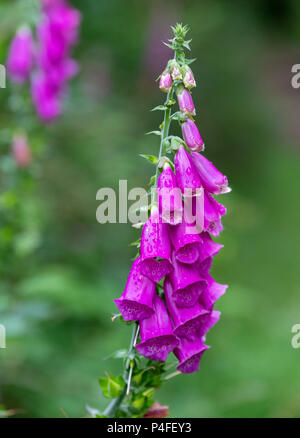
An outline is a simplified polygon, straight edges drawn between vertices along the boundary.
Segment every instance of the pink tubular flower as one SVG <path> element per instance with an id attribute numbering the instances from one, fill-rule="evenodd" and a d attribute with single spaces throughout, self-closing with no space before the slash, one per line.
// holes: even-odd
<path id="1" fill-rule="evenodd" d="M 169 353 L 178 345 L 178 341 L 173 332 L 172 327 L 168 313 L 162 300 L 156 293 L 153 300 L 154 314 L 148 318 L 144 319 L 140 322 L 141 342 L 135 348 L 144 356 L 152 360 L 165 361 Z"/>
<path id="2" fill-rule="evenodd" d="M 158 198 L 159 212 L 163 222 L 175 225 L 181 222 L 182 218 L 182 203 L 181 192 L 177 185 L 176 178 L 169 164 L 165 163 L 163 170 L 159 178 L 158 183 L 158 190 L 157 188 Z"/>
<path id="3" fill-rule="evenodd" d="M 204 344 L 201 339 L 197 339 L 192 341 L 182 338 L 180 341 L 179 347 L 175 348 L 174 351 L 175 356 L 178 358 L 179 362 L 177 369 L 183 373 L 192 373 L 199 370 L 199 363 L 204 352 L 210 347 Z"/>
<path id="4" fill-rule="evenodd" d="M 193 152 L 191 155 L 191 159 L 195 166 L 197 170 L 201 180 L 203 187 L 209 192 L 215 194 L 222 194 L 230 192 L 232 190 L 228 186 L 228 182 L 227 177 L 217 170 L 215 166 L 201 154 Z"/>
<path id="5" fill-rule="evenodd" d="M 201 328 L 207 325 L 207 320 L 206 316 L 210 313 L 201 304 L 197 302 L 191 307 L 185 308 L 181 308 L 177 306 L 173 296 L 173 292 L 172 285 L 169 279 L 166 277 L 164 284 L 164 290 L 167 306 L 168 311 L 172 319 L 173 325 L 174 334 L 179 337 L 185 337 L 188 339 L 193 340 L 199 337 L 199 332 Z"/>
<path id="6" fill-rule="evenodd" d="M 175 156 L 174 164 L 175 163 L 176 178 L 178 186 L 181 190 L 183 195 L 185 194 L 185 189 L 189 189 L 193 190 L 198 189 L 202 187 L 201 181 L 195 168 L 193 164 L 190 160 L 188 152 L 185 150 L 184 146 L 180 146 Z"/>
<path id="7" fill-rule="evenodd" d="M 171 247 L 168 234 L 167 224 L 160 222 L 158 207 L 154 206 L 151 210 L 151 215 L 144 227 L 142 232 L 140 254 L 141 252 L 141 273 L 154 282 L 158 282 L 173 269 L 170 261 L 171 255 Z"/>
<path id="8" fill-rule="evenodd" d="M 184 69 L 184 73 L 183 80 L 184 86 L 189 89 L 196 87 L 196 82 L 193 75 L 192 71 L 189 66 L 186 66 Z"/>
<path id="9" fill-rule="evenodd" d="M 201 246 L 202 240 L 198 233 L 194 225 L 186 223 L 184 216 L 181 223 L 173 227 L 169 227 L 169 234 L 174 251 L 175 256 L 178 261 L 182 263 L 191 264 L 195 263 L 199 256 L 199 249 Z"/>
<path id="10" fill-rule="evenodd" d="M 199 152 L 204 150 L 204 143 L 201 136 L 199 131 L 196 125 L 191 119 L 187 119 L 183 124 L 182 122 L 182 131 L 185 142 L 190 150 L 190 151 L 195 152 Z"/>
<path id="11" fill-rule="evenodd" d="M 142 275 L 140 269 L 140 259 L 138 258 L 133 264 L 123 293 L 119 299 L 114 300 L 114 301 L 125 321 L 135 321 L 150 317 L 153 313 L 153 300 L 155 293 L 155 284 L 150 280 Z"/>
<path id="12" fill-rule="evenodd" d="M 32 68 L 33 62 L 33 54 L 34 48 L 32 34 L 30 28 L 26 26 L 22 26 L 17 32 L 11 44 L 7 61 L 8 74 L 14 82 L 21 83 L 25 82 L 29 77 L 30 72 Z"/>
<path id="13" fill-rule="evenodd" d="M 24 135 L 15 135 L 13 139 L 12 146 L 12 152 L 14 159 L 16 163 L 20 168 L 24 168 L 28 167 L 32 160 L 32 156 L 30 146 L 29 146 L 27 137 Z"/>
<path id="14" fill-rule="evenodd" d="M 223 229 L 221 221 L 221 216 L 226 214 L 226 208 L 215 200 L 212 195 L 205 191 L 204 196 L 204 231 L 208 231 L 210 233 L 214 236 L 217 237 Z"/>
<path id="15" fill-rule="evenodd" d="M 177 97 L 180 110 L 182 113 L 188 116 L 192 116 L 196 114 L 195 109 L 195 107 L 191 96 L 188 90 L 186 89 L 182 86 L 178 86 L 176 90 Z"/>
<path id="16" fill-rule="evenodd" d="M 161 76 L 159 84 L 159 87 L 161 91 L 168 93 L 172 87 L 172 78 L 170 72 L 166 69 L 165 69 Z"/>
<path id="17" fill-rule="evenodd" d="M 190 307 L 194 305 L 199 298 L 202 293 L 205 289 L 207 285 L 206 279 L 200 274 L 199 270 L 195 264 L 193 265 L 185 264 L 178 262 L 173 254 L 172 262 L 174 268 L 169 277 L 173 288 L 173 297 L 175 302 L 178 307 Z"/>

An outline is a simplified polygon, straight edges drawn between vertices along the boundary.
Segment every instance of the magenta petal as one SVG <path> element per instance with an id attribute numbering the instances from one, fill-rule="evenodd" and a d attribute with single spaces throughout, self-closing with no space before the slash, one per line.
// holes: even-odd
<path id="1" fill-rule="evenodd" d="M 154 209 L 150 217 L 144 226 L 141 239 L 141 273 L 154 282 L 158 282 L 173 269 L 170 261 L 171 253 L 171 247 L 168 234 L 167 224 L 161 222 L 159 219 L 158 209 Z"/>
<path id="2" fill-rule="evenodd" d="M 173 332 L 171 322 L 163 301 L 156 293 L 153 300 L 154 314 L 148 318 L 141 321 L 140 324 L 141 342 L 136 347 L 140 354 L 152 360 L 165 361 L 169 353 L 178 345 L 178 341 Z"/>
<path id="3" fill-rule="evenodd" d="M 172 284 L 173 290 L 173 296 L 174 300 L 179 307 L 190 307 L 194 305 L 197 301 L 199 297 L 208 284 L 206 280 L 203 276 L 202 277 L 196 264 L 192 265 L 179 263 L 174 254 L 172 260 L 174 270 L 170 274 L 170 279 Z"/>
<path id="4" fill-rule="evenodd" d="M 226 208 L 215 200 L 212 195 L 211 196 L 206 190 L 204 193 L 204 231 L 207 231 L 213 235 L 213 236 L 217 237 L 223 229 L 221 221 L 221 216 L 226 214 Z"/>
<path id="5" fill-rule="evenodd" d="M 205 316 L 209 313 L 200 303 L 196 302 L 193 307 L 184 308 L 180 308 L 177 306 L 173 296 L 173 292 L 172 285 L 170 281 L 167 276 L 164 283 L 164 291 L 168 310 L 172 320 L 173 324 L 174 334 L 179 337 L 185 337 L 192 340 L 199 336 L 199 332 L 203 325 L 207 323 L 207 317 L 205 320 Z"/>
<path id="6" fill-rule="evenodd" d="M 186 340 L 185 338 L 181 338 L 179 347 L 175 348 L 174 351 L 175 356 L 178 358 L 179 362 L 177 369 L 183 373 L 191 373 L 195 372 L 199 370 L 199 363 L 202 356 L 205 351 L 210 347 L 204 344 L 201 339 L 197 339 L 193 341 Z"/>
<path id="7" fill-rule="evenodd" d="M 158 182 L 158 190 L 157 188 L 158 198 L 159 212 L 163 222 L 168 223 L 175 225 L 181 222 L 182 218 L 182 201 L 181 192 L 177 185 L 176 177 L 172 170 L 170 166 L 165 166 L 165 167 L 160 176 Z"/>
<path id="8" fill-rule="evenodd" d="M 196 125 L 191 119 L 187 119 L 187 121 L 182 124 L 182 131 L 185 142 L 188 147 L 190 151 L 197 152 L 202 151 L 204 148 L 204 143 L 201 136 L 199 131 Z"/>
<path id="9" fill-rule="evenodd" d="M 218 253 L 223 247 L 223 245 L 217 243 L 210 237 L 209 233 L 205 232 L 204 232 L 200 234 L 200 238 L 201 237 L 203 242 L 201 246 L 199 248 L 199 262 L 201 263 L 206 259 L 212 257 L 213 257 L 218 254 Z"/>
<path id="10" fill-rule="evenodd" d="M 201 324 L 198 332 L 198 336 L 201 337 L 203 342 L 205 342 L 207 332 L 218 322 L 220 318 L 221 312 L 214 310 L 207 315 L 202 319 L 202 324 Z"/>
<path id="11" fill-rule="evenodd" d="M 183 216 L 181 223 L 175 226 L 169 227 L 169 235 L 173 246 L 175 250 L 175 256 L 177 260 L 183 263 L 191 264 L 195 263 L 198 258 L 199 254 L 199 247 L 202 242 L 201 238 L 197 232 L 195 225 L 187 224 Z"/>
<path id="12" fill-rule="evenodd" d="M 176 153 L 174 162 L 175 164 L 176 177 L 178 186 L 181 190 L 182 194 L 185 194 L 185 189 L 189 189 L 193 190 L 198 189 L 202 187 L 201 181 L 195 168 L 193 164 L 190 160 L 188 152 L 185 150 L 184 146 L 180 146 L 177 153 Z"/>
<path id="13" fill-rule="evenodd" d="M 155 284 L 150 280 L 141 274 L 140 269 L 140 259 L 138 258 L 133 264 L 123 293 L 119 299 L 114 300 L 114 301 L 125 321 L 130 321 L 141 320 L 150 317 L 153 313 L 153 300 L 155 293 Z"/>
<path id="14" fill-rule="evenodd" d="M 210 161 L 201 154 L 194 152 L 191 155 L 191 159 L 195 166 L 197 170 L 201 180 L 203 187 L 209 192 L 214 194 L 218 194 L 227 193 L 231 190 L 228 186 L 228 181 L 226 176 L 225 176 L 219 171 L 216 168 Z"/>
<path id="15" fill-rule="evenodd" d="M 213 279 L 209 274 L 205 277 L 209 285 L 207 287 L 201 295 L 200 298 L 200 302 L 206 309 L 211 310 L 212 310 L 215 303 L 226 291 L 228 287 L 228 285 L 223 285 L 216 282 Z"/>
<path id="16" fill-rule="evenodd" d="M 203 261 L 201 262 L 197 261 L 198 268 L 200 272 L 203 277 L 206 277 L 209 272 L 210 269 L 212 265 L 212 257 L 208 257 Z"/>

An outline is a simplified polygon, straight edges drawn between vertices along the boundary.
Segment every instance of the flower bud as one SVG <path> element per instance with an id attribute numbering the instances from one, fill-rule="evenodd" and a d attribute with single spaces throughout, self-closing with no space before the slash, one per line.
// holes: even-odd
<path id="1" fill-rule="evenodd" d="M 172 61 L 170 65 L 171 76 L 172 76 L 173 81 L 180 80 L 182 80 L 182 75 L 179 64 L 175 61 Z"/>
<path id="2" fill-rule="evenodd" d="M 32 67 L 33 61 L 33 40 L 30 28 L 26 26 L 22 26 L 17 32 L 11 44 L 7 61 L 8 73 L 13 81 L 19 83 L 23 83 L 29 76 Z"/>
<path id="3" fill-rule="evenodd" d="M 153 299 L 155 292 L 155 284 L 150 280 L 141 274 L 140 267 L 140 259 L 138 258 L 133 264 L 123 293 L 119 299 L 114 300 L 115 303 L 122 315 L 125 321 L 132 321 L 141 320 L 144 318 L 149 318 L 153 313 Z"/>
<path id="4" fill-rule="evenodd" d="M 193 75 L 192 71 L 189 66 L 185 66 L 184 68 L 183 79 L 184 86 L 189 89 L 196 87 L 196 82 Z"/>
<path id="5" fill-rule="evenodd" d="M 186 89 L 182 86 L 177 86 L 176 91 L 178 102 L 179 107 L 181 112 L 186 115 L 188 116 L 192 116 L 196 114 L 195 109 L 195 107 L 191 96 L 188 90 Z"/>
<path id="6" fill-rule="evenodd" d="M 12 148 L 12 153 L 16 163 L 18 167 L 24 168 L 28 167 L 32 160 L 32 156 L 30 147 L 28 143 L 27 137 L 23 135 L 15 135 L 13 139 Z"/>
<path id="7" fill-rule="evenodd" d="M 169 70 L 165 69 L 161 76 L 159 84 L 159 87 L 161 91 L 168 93 L 172 87 L 172 78 L 170 73 Z"/>
<path id="8" fill-rule="evenodd" d="M 178 345 L 178 341 L 174 334 L 169 316 L 163 301 L 157 294 L 154 295 L 153 304 L 154 314 L 148 318 L 141 321 L 140 324 L 141 342 L 135 346 L 140 354 L 147 358 L 160 361 L 165 361 L 169 353 Z"/>
<path id="9" fill-rule="evenodd" d="M 191 119 L 187 119 L 182 125 L 182 129 L 183 135 L 185 142 L 190 150 L 193 152 L 197 152 L 205 150 L 204 149 L 204 143 L 201 136 L 199 131 L 196 125 Z"/>

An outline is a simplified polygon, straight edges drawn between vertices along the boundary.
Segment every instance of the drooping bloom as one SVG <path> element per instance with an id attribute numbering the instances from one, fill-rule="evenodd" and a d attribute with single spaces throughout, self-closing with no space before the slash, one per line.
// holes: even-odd
<path id="1" fill-rule="evenodd" d="M 187 119 L 183 124 L 182 122 L 182 131 L 185 142 L 190 150 L 190 151 L 195 152 L 199 152 L 204 150 L 204 143 L 201 136 L 199 131 L 196 125 L 191 119 Z"/>
<path id="2" fill-rule="evenodd" d="M 190 92 L 185 88 L 181 85 L 176 88 L 176 92 L 178 101 L 179 108 L 182 113 L 188 116 L 192 116 L 196 114 L 195 108 Z"/>
<path id="3" fill-rule="evenodd" d="M 172 260 L 173 268 L 174 268 L 169 277 L 173 288 L 173 297 L 178 307 L 190 307 L 194 305 L 199 298 L 202 293 L 205 289 L 207 285 L 206 279 L 200 274 L 199 270 L 196 265 L 192 265 L 180 263 L 173 254 Z"/>
<path id="4" fill-rule="evenodd" d="M 141 320 L 140 324 L 141 342 L 135 348 L 144 356 L 152 360 L 165 361 L 168 355 L 178 344 L 178 340 L 174 335 L 170 319 L 163 301 L 156 293 L 153 300 L 154 314 L 148 318 Z"/>
<path id="5" fill-rule="evenodd" d="M 204 344 L 202 340 L 198 338 L 192 341 L 188 340 L 184 338 L 180 338 L 180 345 L 174 349 L 174 353 L 176 357 L 177 357 L 179 361 L 179 365 L 177 367 L 178 370 L 184 373 L 192 373 L 199 370 L 199 363 L 202 356 L 206 350 L 211 347 Z"/>
<path id="6" fill-rule="evenodd" d="M 189 66 L 185 66 L 184 68 L 183 79 L 184 86 L 189 89 L 196 87 L 196 82 L 193 75 L 192 71 Z"/>
<path id="7" fill-rule="evenodd" d="M 180 223 L 182 219 L 182 203 L 181 192 L 177 185 L 176 177 L 169 164 L 165 163 L 163 170 L 159 178 L 158 183 L 158 187 L 157 191 L 158 195 L 158 203 L 160 216 L 164 222 L 173 225 Z"/>
<path id="8" fill-rule="evenodd" d="M 156 205 L 151 208 L 151 214 L 142 231 L 141 244 L 140 252 L 141 256 L 141 273 L 151 280 L 155 282 L 159 281 L 172 270 L 171 257 L 171 246 L 168 234 L 167 224 L 162 222 L 159 217 L 159 211 Z"/>
<path id="9" fill-rule="evenodd" d="M 175 258 L 182 263 L 192 264 L 196 262 L 199 256 L 199 252 L 201 247 L 202 239 L 198 233 L 195 225 L 187 222 L 183 216 L 181 223 L 175 226 L 169 227 L 169 234 L 174 251 Z"/>
<path id="10" fill-rule="evenodd" d="M 204 193 L 204 231 L 207 231 L 214 236 L 217 237 L 223 229 L 221 221 L 221 216 L 226 214 L 226 209 L 223 205 L 218 203 L 206 190 Z"/>
<path id="11" fill-rule="evenodd" d="M 141 273 L 140 266 L 140 260 L 138 257 L 133 264 L 123 293 L 119 299 L 114 300 L 114 301 L 125 321 L 135 321 L 150 317 L 153 313 L 153 301 L 155 293 L 155 284 Z"/>
<path id="12" fill-rule="evenodd" d="M 17 166 L 24 168 L 28 167 L 32 160 L 32 155 L 30 147 L 28 143 L 28 138 L 24 135 L 16 135 L 13 137 L 12 148 L 12 153 Z"/>
<path id="13" fill-rule="evenodd" d="M 168 93 L 172 87 L 172 77 L 168 69 L 165 69 L 161 76 L 159 84 L 159 87 L 161 91 Z"/>
<path id="14" fill-rule="evenodd" d="M 178 186 L 181 190 L 183 195 L 186 195 L 187 191 L 186 189 L 190 189 L 193 191 L 202 187 L 201 181 L 197 172 L 192 162 L 190 161 L 188 152 L 185 150 L 184 146 L 180 146 L 175 156 L 174 162 L 175 164 L 176 178 Z"/>
<path id="15" fill-rule="evenodd" d="M 30 28 L 26 26 L 22 26 L 17 32 L 11 44 L 7 61 L 8 74 L 14 82 L 22 83 L 28 79 L 33 64 L 34 50 L 34 45 L 32 35 Z"/>
<path id="16" fill-rule="evenodd" d="M 209 192 L 215 194 L 221 194 L 230 192 L 232 190 L 228 186 L 228 182 L 227 177 L 222 174 L 210 161 L 201 154 L 192 152 L 191 159 L 195 166 L 197 170 L 201 180 L 203 187 Z"/>
<path id="17" fill-rule="evenodd" d="M 207 327 L 207 320 L 206 316 L 209 315 L 209 311 L 203 307 L 198 301 L 191 307 L 182 308 L 177 306 L 173 296 L 173 288 L 169 278 L 166 278 L 164 284 L 164 290 L 167 306 L 168 311 L 172 319 L 173 325 L 174 334 L 179 337 L 185 337 L 188 339 L 193 340 L 199 337 L 200 330 L 205 330 L 201 327 Z"/>

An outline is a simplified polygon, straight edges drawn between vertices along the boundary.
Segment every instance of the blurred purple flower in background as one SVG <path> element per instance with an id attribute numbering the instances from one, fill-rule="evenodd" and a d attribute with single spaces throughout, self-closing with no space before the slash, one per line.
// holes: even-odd
<path id="1" fill-rule="evenodd" d="M 57 118 L 62 113 L 62 102 L 68 81 L 79 71 L 78 64 L 71 57 L 71 51 L 78 39 L 78 34 L 81 18 L 79 11 L 72 7 L 67 0 L 41 0 L 40 20 L 36 30 L 36 43 L 34 44 L 30 29 L 25 26 L 18 31 L 12 42 L 7 63 L 10 77 L 16 82 L 23 82 L 31 77 L 31 90 L 33 102 L 39 117 L 43 122 L 48 122 Z M 33 49 L 35 46 L 35 54 Z"/>
<path id="2" fill-rule="evenodd" d="M 7 63 L 8 73 L 12 80 L 17 83 L 22 83 L 26 81 L 29 77 L 33 65 L 34 51 L 34 44 L 32 34 L 30 28 L 26 26 L 22 26 L 17 32 L 13 40 L 12 40 L 8 56 Z"/>

